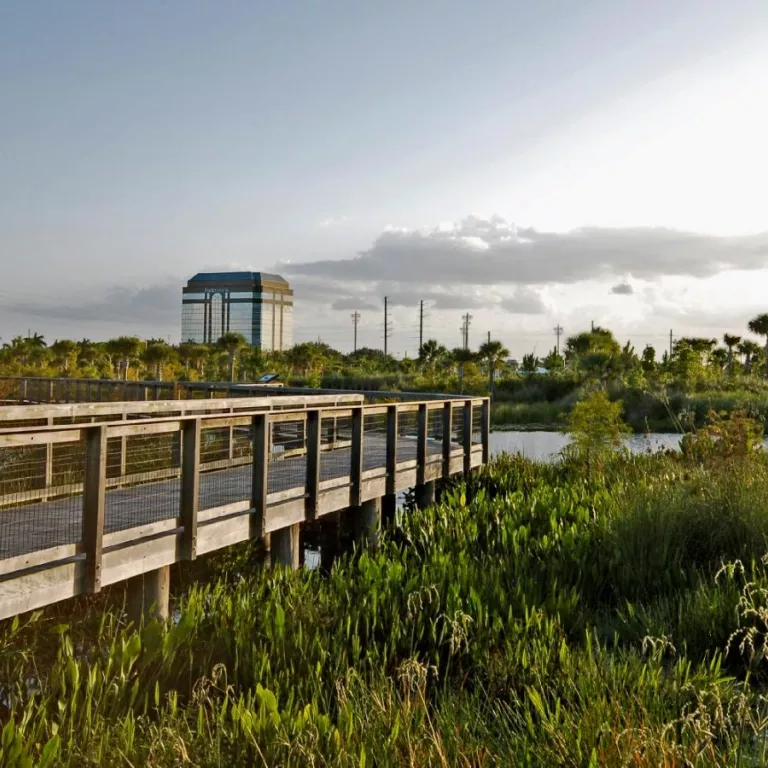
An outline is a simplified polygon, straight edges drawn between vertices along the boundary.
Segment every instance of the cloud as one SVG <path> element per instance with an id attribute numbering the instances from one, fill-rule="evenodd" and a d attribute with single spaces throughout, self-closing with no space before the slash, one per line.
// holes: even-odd
<path id="1" fill-rule="evenodd" d="M 626 282 L 622 282 L 612 286 L 611 291 L 612 294 L 623 295 L 630 295 L 634 294 L 634 289 L 631 284 Z"/>
<path id="2" fill-rule="evenodd" d="M 355 311 L 362 310 L 376 310 L 380 309 L 380 306 L 368 300 L 349 296 L 340 298 L 333 302 L 330 309 L 337 310 L 351 310 Z"/>
<path id="3" fill-rule="evenodd" d="M 323 219 L 319 222 L 319 226 L 323 228 L 328 228 L 340 226 L 344 224 L 348 221 L 348 216 L 342 216 L 340 217 L 330 217 Z"/>
<path id="4" fill-rule="evenodd" d="M 370 247 L 353 258 L 278 265 L 286 273 L 321 278 L 373 282 L 397 280 L 404 283 L 462 285 L 510 283 L 533 285 L 549 283 L 571 284 L 576 282 L 630 274 L 641 279 L 653 279 L 667 275 L 706 277 L 728 269 L 759 269 L 768 265 L 768 233 L 738 237 L 722 237 L 658 228 L 583 228 L 563 233 L 545 232 L 530 228 L 520 228 L 498 216 L 488 219 L 470 216 L 453 225 L 441 225 L 430 230 L 390 228 L 380 234 Z"/>
<path id="5" fill-rule="evenodd" d="M 525 288 L 517 290 L 513 296 L 501 300 L 500 305 L 506 311 L 513 314 L 526 314 L 535 315 L 544 314 L 549 310 L 538 292 Z"/>
<path id="6" fill-rule="evenodd" d="M 113 286 L 89 291 L 89 297 L 95 294 L 96 298 L 74 297 L 68 302 L 9 299 L 3 302 L 3 309 L 8 313 L 47 318 L 89 322 L 114 323 L 133 322 L 145 325 L 153 323 L 161 324 L 177 323 L 180 315 L 182 281 L 175 281 L 151 286 Z"/>

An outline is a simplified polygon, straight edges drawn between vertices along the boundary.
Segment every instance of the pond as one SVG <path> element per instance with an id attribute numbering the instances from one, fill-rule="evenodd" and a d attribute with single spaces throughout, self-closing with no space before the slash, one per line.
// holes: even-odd
<path id="1" fill-rule="evenodd" d="M 555 457 L 570 441 L 570 436 L 562 432 L 540 431 L 497 431 L 490 434 L 490 449 L 492 455 L 505 452 L 514 454 L 518 453 L 534 460 L 547 461 Z M 673 433 L 653 433 L 649 434 L 633 434 L 626 438 L 627 446 L 632 453 L 653 452 L 666 449 L 679 449 L 681 435 Z"/>

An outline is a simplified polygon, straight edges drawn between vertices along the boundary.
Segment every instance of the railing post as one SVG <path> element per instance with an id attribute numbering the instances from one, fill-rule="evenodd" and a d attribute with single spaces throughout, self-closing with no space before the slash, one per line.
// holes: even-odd
<path id="1" fill-rule="evenodd" d="M 228 460 L 232 462 L 234 455 L 234 428 L 231 424 L 228 428 Z M 234 408 L 230 408 L 229 411 L 230 415 L 234 415 Z"/>
<path id="2" fill-rule="evenodd" d="M 425 482 L 425 476 L 427 457 L 427 440 L 428 418 L 428 411 L 426 403 L 419 404 L 417 430 L 417 485 L 422 486 Z"/>
<path id="3" fill-rule="evenodd" d="M 447 478 L 450 474 L 451 446 L 452 418 L 453 404 L 451 400 L 444 402 L 443 411 L 443 476 Z"/>
<path id="4" fill-rule="evenodd" d="M 107 441 L 107 428 L 104 424 L 85 429 L 85 464 L 82 527 L 82 538 L 86 556 L 85 567 L 84 590 L 87 594 L 100 592 L 101 584 L 102 550 L 106 487 Z"/>
<path id="5" fill-rule="evenodd" d="M 198 511 L 199 505 L 199 476 L 201 423 L 199 418 L 183 422 L 180 442 L 182 447 L 181 464 L 180 515 L 183 528 L 182 541 L 182 547 L 183 557 L 188 560 L 194 560 L 196 555 Z"/>
<path id="6" fill-rule="evenodd" d="M 464 474 L 468 476 L 471 471 L 472 439 L 472 417 L 473 405 L 471 400 L 466 400 L 464 404 L 463 423 L 463 464 Z"/>
<path id="7" fill-rule="evenodd" d="M 394 495 L 396 491 L 397 455 L 398 431 L 398 408 L 397 404 L 390 404 L 387 409 L 386 457 L 386 495 Z"/>
<path id="8" fill-rule="evenodd" d="M 251 538 L 264 538 L 266 534 L 269 450 L 269 439 L 270 427 L 268 413 L 254 415 L 252 422 L 252 482 L 251 505 L 254 511 L 251 516 L 251 524 L 250 528 Z"/>
<path id="9" fill-rule="evenodd" d="M 490 417 L 490 403 L 489 399 L 484 399 L 482 406 L 482 423 L 481 428 L 482 438 L 482 460 L 484 464 L 488 463 L 490 458 L 489 453 Z"/>
<path id="10" fill-rule="evenodd" d="M 318 508 L 318 498 L 320 477 L 321 419 L 321 410 L 308 410 L 307 415 L 307 425 L 306 429 L 307 441 L 306 468 L 307 472 L 306 481 L 306 519 L 311 520 L 316 519 Z"/>
<path id="11" fill-rule="evenodd" d="M 351 503 L 353 507 L 361 506 L 363 460 L 364 418 L 364 406 L 353 408 L 352 415 L 352 429 L 351 462 L 350 474 L 351 480 Z"/>

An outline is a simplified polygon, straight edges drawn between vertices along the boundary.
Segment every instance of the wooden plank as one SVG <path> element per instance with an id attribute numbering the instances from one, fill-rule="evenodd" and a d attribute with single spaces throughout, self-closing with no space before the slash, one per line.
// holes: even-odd
<path id="1" fill-rule="evenodd" d="M 81 542 L 74 544 L 68 544 L 2 559 L 0 563 L 0 576 L 45 565 L 49 566 L 59 561 L 68 559 L 83 553 L 83 546 Z"/>
<path id="2" fill-rule="evenodd" d="M 106 487 L 107 442 L 107 426 L 99 425 L 86 429 L 86 445 L 82 524 L 82 537 L 86 558 L 84 577 L 84 589 L 86 593 L 96 593 L 100 591 L 101 585 L 102 556 Z"/>
<path id="3" fill-rule="evenodd" d="M 452 431 L 452 402 L 445 402 L 443 408 L 443 475 L 447 478 L 450 474 L 451 435 Z"/>
<path id="4" fill-rule="evenodd" d="M 364 424 L 363 407 L 354 409 L 352 416 L 352 431 L 351 464 L 350 472 L 352 489 L 351 494 L 351 506 L 359 506 L 361 502 L 360 497 L 363 472 L 363 450 Z"/>
<path id="5" fill-rule="evenodd" d="M 175 418 L 169 418 L 169 419 L 149 420 L 136 421 L 109 425 L 109 437 L 130 437 L 150 435 L 170 433 L 178 431 L 181 429 L 183 422 Z"/>
<path id="6" fill-rule="evenodd" d="M 75 425 L 65 431 L 61 431 L 61 427 L 57 427 L 51 432 L 46 427 L 38 428 L 26 428 L 34 431 L 21 431 L 25 429 L 20 427 L 18 432 L 11 430 L 0 434 L 0 448 L 17 447 L 24 447 L 34 445 L 60 444 L 77 442 L 82 439 L 83 427 L 79 425 Z"/>
<path id="7" fill-rule="evenodd" d="M 442 460 L 437 462 L 433 462 L 426 465 L 424 477 L 424 481 L 427 482 L 441 478 L 443 474 Z"/>
<path id="8" fill-rule="evenodd" d="M 305 500 L 302 498 L 283 502 L 277 505 L 268 507 L 267 511 L 265 528 L 267 533 L 271 533 L 298 523 L 304 522 L 306 518 Z"/>
<path id="9" fill-rule="evenodd" d="M 80 560 L 56 566 L 43 570 L 33 571 L 17 578 L 0 582 L 0 619 L 9 618 L 74 596 L 83 592 L 84 561 Z"/>
<path id="10" fill-rule="evenodd" d="M 347 508 L 351 505 L 351 497 L 349 484 L 346 486 L 323 491 L 319 494 L 318 501 L 318 508 L 317 517 Z"/>
<path id="11" fill-rule="evenodd" d="M 321 411 L 313 410 L 308 412 L 307 429 L 306 489 L 306 517 L 310 520 L 315 519 L 318 511 L 318 499 L 320 476 L 321 420 Z"/>
<path id="12" fill-rule="evenodd" d="M 386 474 L 387 478 L 386 493 L 391 494 L 395 493 L 396 482 L 397 460 L 398 424 L 398 405 L 394 404 L 387 407 L 386 459 Z"/>
<path id="13" fill-rule="evenodd" d="M 488 463 L 490 456 L 489 444 L 490 440 L 490 399 L 484 399 L 482 403 L 482 424 L 481 428 L 482 434 L 482 459 L 483 463 Z"/>
<path id="14" fill-rule="evenodd" d="M 401 470 L 399 468 L 395 478 L 395 487 L 396 491 L 414 487 L 417 483 L 417 471 L 416 467 Z"/>
<path id="15" fill-rule="evenodd" d="M 182 542 L 182 552 L 185 559 L 193 561 L 196 557 L 197 534 L 199 503 L 200 469 L 200 447 L 201 425 L 200 418 L 184 422 L 181 438 L 182 444 L 181 469 L 180 506 L 179 516 L 183 527 Z"/>
<path id="16" fill-rule="evenodd" d="M 383 476 L 380 477 L 363 481 L 361 489 L 361 501 L 366 501 L 375 498 L 379 498 L 387 494 L 387 478 Z"/>
<path id="17" fill-rule="evenodd" d="M 427 456 L 428 413 L 428 408 L 426 404 L 420 404 L 418 407 L 418 424 L 417 447 L 417 484 L 423 485 L 425 481 L 425 471 Z"/>
<path id="18" fill-rule="evenodd" d="M 103 550 L 118 547 L 129 542 L 173 532 L 181 527 L 181 522 L 179 518 L 170 518 L 168 519 L 141 525 L 105 534 L 103 538 Z"/>
<path id="19" fill-rule="evenodd" d="M 471 468 L 472 438 L 472 432 L 473 422 L 472 418 L 473 408 L 472 400 L 467 400 L 464 405 L 463 420 L 463 443 L 464 465 L 464 474 L 469 475 Z"/>
<path id="20" fill-rule="evenodd" d="M 261 414 L 253 417 L 252 426 L 252 468 L 251 501 L 250 505 L 255 511 L 250 522 L 251 529 L 249 535 L 254 538 L 263 538 L 266 533 L 266 519 L 268 484 L 269 450 L 269 440 L 271 429 L 271 415 Z"/>
<path id="21" fill-rule="evenodd" d="M 232 515 L 241 513 L 248 510 L 252 509 L 250 500 L 245 500 L 234 502 L 224 505 L 208 508 L 204 510 L 199 510 L 198 515 L 198 525 L 207 522 Z"/>
<path id="22" fill-rule="evenodd" d="M 122 547 L 103 552 L 102 577 L 102 586 L 113 584 L 156 569 L 175 563 L 181 559 L 181 531 L 151 539 L 140 540 Z"/>

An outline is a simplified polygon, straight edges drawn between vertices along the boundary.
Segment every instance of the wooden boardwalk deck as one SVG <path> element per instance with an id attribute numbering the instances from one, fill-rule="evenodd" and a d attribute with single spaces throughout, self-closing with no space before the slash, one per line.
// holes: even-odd
<path id="1" fill-rule="evenodd" d="M 82 532 L 82 493 L 67 497 L 0 510 L 0 560 L 36 551 L 78 542 Z M 177 517 L 180 507 L 181 481 L 177 479 L 142 484 L 132 487 L 108 489 L 105 494 L 104 533 L 108 534 Z M 200 474 L 199 509 L 204 510 L 221 507 L 250 499 L 252 468 L 250 464 Z M 268 475 L 268 494 L 283 494 L 295 488 L 297 498 L 305 493 L 306 455 L 270 461 Z M 348 447 L 324 452 L 320 464 L 320 482 L 346 477 L 349 481 L 352 450 Z M 364 439 L 363 472 L 386 468 L 386 438 L 378 435 L 366 435 Z M 415 460 L 417 452 L 415 439 L 400 438 L 397 445 L 399 461 Z M 428 447 L 430 456 L 441 461 L 442 446 L 433 440 Z"/>
<path id="2" fill-rule="evenodd" d="M 437 479 L 468 471 L 487 461 L 490 412 L 487 398 L 326 407 L 316 402 L 298 410 L 248 410 L 211 413 L 184 413 L 130 420 L 60 424 L 36 427 L 0 427 L 0 452 L 7 451 L 8 467 L 20 456 L 29 481 L 17 493 L 6 491 L 0 511 L 0 619 L 85 593 L 247 540 L 288 529 L 345 508 L 352 508 Z M 71 456 L 73 485 L 63 485 L 55 456 Z M 209 452 L 212 436 L 225 434 L 224 460 Z M 138 472 L 131 464 L 131 446 L 148 446 Z M 113 448 L 120 449 L 116 466 Z"/>

